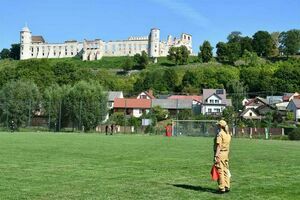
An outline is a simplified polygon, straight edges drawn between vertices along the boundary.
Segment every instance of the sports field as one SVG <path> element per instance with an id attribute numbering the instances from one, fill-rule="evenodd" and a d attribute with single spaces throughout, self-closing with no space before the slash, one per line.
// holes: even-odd
<path id="1" fill-rule="evenodd" d="M 211 181 L 209 173 L 212 163 L 212 138 L 196 137 L 189 137 L 167 138 L 162 136 L 122 135 L 109 136 L 93 134 L 65 134 L 43 133 L 0 133 L 0 199 L 133 199 L 216 199 L 300 199 L 300 142 L 239 139 L 233 139 L 231 155 L 232 192 L 220 195 L 213 192 L 217 187 L 216 182 Z"/>

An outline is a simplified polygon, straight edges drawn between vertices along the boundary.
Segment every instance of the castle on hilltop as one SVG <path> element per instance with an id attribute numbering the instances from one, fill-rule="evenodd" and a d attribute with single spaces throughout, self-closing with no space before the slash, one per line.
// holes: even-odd
<path id="1" fill-rule="evenodd" d="M 192 35 L 183 33 L 180 38 L 174 38 L 173 40 L 171 35 L 168 36 L 167 41 L 160 41 L 160 29 L 155 28 L 151 29 L 149 36 L 134 37 L 130 36 L 127 40 L 105 41 L 100 39 L 90 40 L 85 40 L 81 42 L 74 40 L 65 41 L 64 43 L 47 43 L 42 36 L 33 36 L 27 25 L 20 32 L 20 60 L 35 58 L 68 58 L 70 57 L 81 56 L 83 60 L 98 60 L 105 56 L 111 57 L 114 56 L 133 56 L 138 53 L 141 54 L 143 50 L 148 53 L 149 57 L 154 59 L 155 63 L 158 57 L 167 56 L 168 52 L 171 47 L 177 47 L 183 45 L 187 47 L 192 55 Z"/>

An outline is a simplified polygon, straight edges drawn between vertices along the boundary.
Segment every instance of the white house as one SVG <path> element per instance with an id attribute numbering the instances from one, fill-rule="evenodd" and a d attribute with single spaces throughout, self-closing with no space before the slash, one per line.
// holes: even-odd
<path id="1" fill-rule="evenodd" d="M 152 90 L 148 90 L 148 91 L 141 92 L 137 97 L 137 99 L 155 99 L 154 94 L 153 96 L 153 91 Z"/>
<path id="2" fill-rule="evenodd" d="M 294 115 L 295 122 L 296 121 L 300 121 L 300 99 L 294 99 L 290 101 L 287 108 L 289 109 L 287 110 L 293 111 Z"/>
<path id="3" fill-rule="evenodd" d="M 203 96 L 202 100 L 201 113 L 203 114 L 207 114 L 218 115 L 222 113 L 222 112 L 227 106 L 231 106 L 232 105 L 231 100 L 226 98 L 226 90 L 224 89 L 203 89 Z"/>

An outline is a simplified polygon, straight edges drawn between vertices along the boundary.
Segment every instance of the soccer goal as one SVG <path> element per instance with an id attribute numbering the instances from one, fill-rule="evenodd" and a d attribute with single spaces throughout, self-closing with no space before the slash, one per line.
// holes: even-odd
<path id="1" fill-rule="evenodd" d="M 216 125 L 217 121 L 215 120 L 172 120 L 172 135 L 175 136 L 213 136 L 215 135 L 217 131 L 217 127 Z"/>

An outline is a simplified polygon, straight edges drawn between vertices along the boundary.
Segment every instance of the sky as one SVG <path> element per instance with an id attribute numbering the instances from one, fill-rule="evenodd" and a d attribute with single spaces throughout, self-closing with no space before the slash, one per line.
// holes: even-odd
<path id="1" fill-rule="evenodd" d="M 240 31 L 245 36 L 252 36 L 257 30 L 265 30 L 270 32 L 279 31 L 286 31 L 292 29 L 300 29 L 300 0 L 23 0 L 0 0 L 0 49 L 5 48 L 9 48 L 12 43 L 19 43 L 19 31 L 27 24 L 33 35 L 42 35 L 48 43 L 55 43 L 62 42 L 73 39 L 80 41 L 99 38 L 105 41 L 112 40 L 126 39 L 130 36 L 147 36 L 153 27 L 161 29 L 161 40 L 166 40 L 168 34 L 179 37 L 182 32 L 192 34 L 193 38 L 193 46 L 194 52 L 198 52 L 200 46 L 204 40 L 208 40 L 214 46 L 220 41 L 225 41 L 229 33 L 233 31 Z"/>

